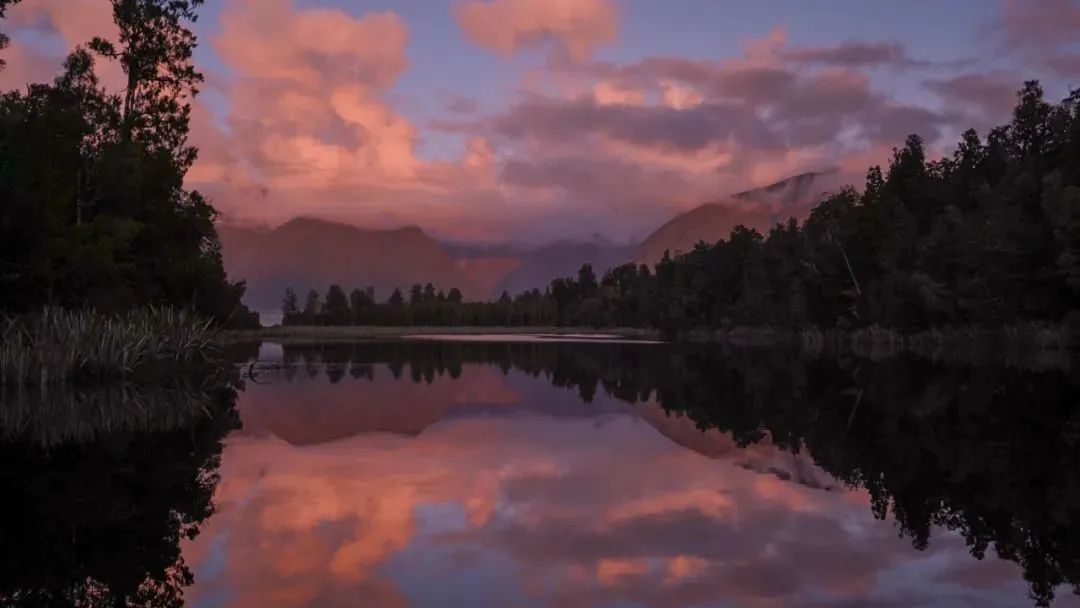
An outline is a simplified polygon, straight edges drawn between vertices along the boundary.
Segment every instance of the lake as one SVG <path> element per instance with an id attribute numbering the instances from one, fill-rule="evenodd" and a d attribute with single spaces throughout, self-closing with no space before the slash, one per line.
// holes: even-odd
<path id="1" fill-rule="evenodd" d="M 803 354 L 793 350 L 745 350 L 622 342 L 585 336 L 583 340 L 401 340 L 385 342 L 236 345 L 228 350 L 242 379 L 230 383 L 7 399 L 1 410 L 0 464 L 4 485 L 0 604 L 23 606 L 99 605 L 472 607 L 537 606 L 671 607 L 788 606 L 1080 606 L 1073 590 L 1080 572 L 1080 381 L 1065 360 L 1052 365 Z"/>

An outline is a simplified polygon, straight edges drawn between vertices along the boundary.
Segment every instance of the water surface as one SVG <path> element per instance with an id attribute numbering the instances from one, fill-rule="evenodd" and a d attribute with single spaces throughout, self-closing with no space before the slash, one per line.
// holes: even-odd
<path id="1" fill-rule="evenodd" d="M 43 450 L 29 440 L 4 442 L 8 487 L 22 487 L 4 515 L 15 542 L 35 546 L 37 557 L 14 559 L 0 579 L 0 598 L 41 598 L 63 587 L 68 597 L 105 588 L 122 597 L 172 598 L 194 606 L 964 606 L 1080 605 L 1070 587 L 1080 579 L 1080 483 L 1076 402 L 1080 384 L 1067 370 L 936 364 L 916 359 L 802 358 L 798 353 L 767 351 L 735 353 L 661 345 L 543 342 L 525 343 L 422 341 L 242 347 L 236 357 L 261 361 L 233 397 L 236 407 L 199 423 L 180 421 L 145 436 L 121 426 Z"/>

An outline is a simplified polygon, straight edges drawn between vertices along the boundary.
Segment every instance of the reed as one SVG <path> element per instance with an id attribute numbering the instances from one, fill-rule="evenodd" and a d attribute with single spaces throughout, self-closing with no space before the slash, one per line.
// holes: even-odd
<path id="1" fill-rule="evenodd" d="M 214 327 L 190 310 L 150 307 L 119 315 L 107 315 L 89 311 L 71 311 L 53 308 L 25 317 L 0 319 L 0 385 L 18 386 L 35 385 L 46 386 L 128 380 L 139 374 L 169 366 L 179 366 L 206 361 L 213 349 Z"/>

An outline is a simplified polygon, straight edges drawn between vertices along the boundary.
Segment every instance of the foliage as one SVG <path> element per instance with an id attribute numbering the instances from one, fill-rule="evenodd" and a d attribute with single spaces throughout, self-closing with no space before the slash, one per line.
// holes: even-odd
<path id="1" fill-rule="evenodd" d="M 246 286 L 226 280 L 215 225 L 216 211 L 202 195 L 183 189 L 183 179 L 197 152 L 187 142 L 190 102 L 202 77 L 190 61 L 196 38 L 188 27 L 201 0 L 110 0 L 121 37 L 116 43 L 100 39 L 72 52 L 55 82 L 0 94 L 0 311 L 24 313 L 49 305 L 117 312 L 149 304 L 191 307 L 221 324 L 258 327 L 258 317 L 239 302 Z M 95 72 L 97 58 L 119 61 L 128 79 L 122 97 L 104 90 Z"/>

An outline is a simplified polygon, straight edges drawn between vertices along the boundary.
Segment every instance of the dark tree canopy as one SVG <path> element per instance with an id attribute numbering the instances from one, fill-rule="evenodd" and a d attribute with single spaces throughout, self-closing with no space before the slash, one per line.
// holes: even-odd
<path id="1" fill-rule="evenodd" d="M 63 73 L 51 84 L 34 84 L 27 90 L 0 94 L 0 311 L 23 312 L 50 305 L 120 310 L 147 304 L 190 306 L 224 324 L 257 326 L 257 317 L 240 303 L 245 284 L 229 282 L 222 266 L 220 247 L 214 225 L 218 213 L 201 194 L 184 189 L 183 179 L 197 152 L 187 141 L 190 103 L 202 78 L 191 62 L 196 39 L 189 28 L 200 0 L 112 0 L 113 13 L 121 34 L 118 41 L 93 40 L 88 49 L 78 48 L 66 60 Z M 120 62 L 129 80 L 120 96 L 102 88 L 94 71 L 99 60 Z"/>

